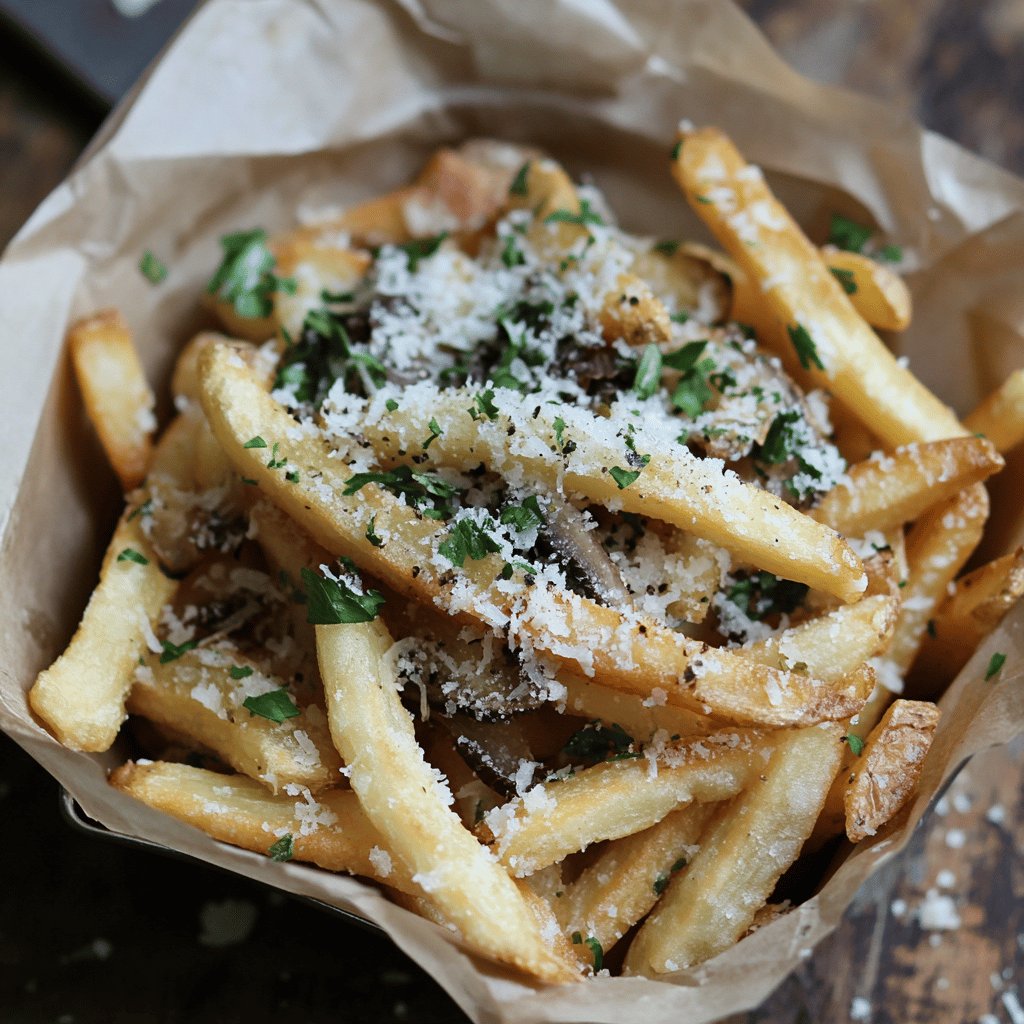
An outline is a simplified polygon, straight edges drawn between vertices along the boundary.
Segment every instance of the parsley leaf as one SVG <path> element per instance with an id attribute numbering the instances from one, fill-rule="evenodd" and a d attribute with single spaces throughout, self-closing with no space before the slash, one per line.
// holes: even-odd
<path id="1" fill-rule="evenodd" d="M 290 718 L 298 717 L 300 712 L 286 689 L 281 688 L 260 695 L 247 697 L 243 702 L 242 706 L 254 716 L 258 716 L 279 724 Z"/>
<path id="2" fill-rule="evenodd" d="M 293 837 L 291 833 L 286 833 L 273 843 L 269 848 L 267 853 L 271 860 L 278 862 L 286 862 L 291 860 L 294 854 Z"/>
<path id="3" fill-rule="evenodd" d="M 655 880 L 653 884 L 653 890 L 656 895 L 661 895 L 670 880 L 671 876 L 683 868 L 687 866 L 687 858 L 684 856 L 677 859 L 670 868 L 668 873 L 660 874 Z"/>
<path id="4" fill-rule="evenodd" d="M 422 442 L 422 449 L 427 450 L 433 441 L 442 436 L 444 432 L 440 427 L 435 418 L 431 417 L 428 426 L 431 435 Z"/>
<path id="5" fill-rule="evenodd" d="M 375 532 L 375 523 L 376 515 L 371 517 L 366 529 L 365 535 L 370 544 L 378 548 L 383 546 L 384 542 Z"/>
<path id="6" fill-rule="evenodd" d="M 839 214 L 832 213 L 831 221 L 827 242 L 841 249 L 853 252 L 860 253 L 873 234 L 873 229 L 849 219 Z"/>
<path id="7" fill-rule="evenodd" d="M 641 458 L 642 464 L 638 470 L 627 470 L 617 466 L 610 468 L 609 472 L 615 482 L 616 482 L 618 489 L 623 490 L 633 484 L 639 476 L 642 470 L 649 462 L 650 456 L 646 455 Z"/>
<path id="8" fill-rule="evenodd" d="M 139 269 L 143 276 L 152 284 L 156 285 L 162 283 L 166 278 L 168 274 L 168 269 L 150 250 L 146 250 L 140 260 Z"/>
<path id="9" fill-rule="evenodd" d="M 450 499 L 458 493 L 458 488 L 432 473 L 416 471 L 407 466 L 400 466 L 390 471 L 356 473 L 347 482 L 342 494 L 352 495 L 368 484 L 373 483 L 383 487 L 397 496 L 403 496 L 411 506 L 431 518 L 449 518 L 452 513 Z"/>
<path id="10" fill-rule="evenodd" d="M 506 508 L 501 512 L 500 521 L 503 525 L 511 525 L 520 533 L 525 532 L 542 525 L 545 521 L 536 496 L 532 495 L 526 498 L 520 506 L 513 505 Z"/>
<path id="11" fill-rule="evenodd" d="M 248 449 L 264 449 L 268 447 L 267 442 L 261 436 L 257 435 L 243 444 L 243 448 Z"/>
<path id="12" fill-rule="evenodd" d="M 274 255 L 267 245 L 267 235 L 261 228 L 246 232 L 238 232 L 222 237 L 220 241 L 224 252 L 222 263 L 207 285 L 207 293 L 216 295 L 219 300 L 230 303 L 236 314 L 243 318 L 256 319 L 269 316 L 273 308 L 272 295 L 278 291 L 294 294 L 297 286 L 294 278 L 281 278 L 273 273 L 276 262 Z"/>
<path id="13" fill-rule="evenodd" d="M 694 366 L 709 342 L 705 339 L 688 343 L 679 349 L 662 357 L 663 366 L 682 372 L 689 370 Z"/>
<path id="14" fill-rule="evenodd" d="M 634 739 L 619 724 L 606 725 L 594 720 L 571 736 L 563 748 L 565 755 L 571 759 L 594 762 L 616 758 L 620 755 L 632 753 L 634 746 Z"/>
<path id="15" fill-rule="evenodd" d="M 903 251 L 901 247 L 891 243 L 882 247 L 874 256 L 877 260 L 896 263 L 902 261 L 903 257 Z"/>
<path id="16" fill-rule="evenodd" d="M 997 652 L 992 655 L 986 670 L 985 677 L 985 681 L 989 681 L 1001 671 L 1008 656 L 1004 653 Z"/>
<path id="17" fill-rule="evenodd" d="M 591 951 L 593 959 L 593 969 L 595 974 L 602 970 L 603 962 L 603 949 L 601 944 L 598 939 L 592 936 L 587 936 L 585 943 Z"/>
<path id="18" fill-rule="evenodd" d="M 471 519 L 462 519 L 455 523 L 449 531 L 447 539 L 439 545 L 438 552 L 458 567 L 462 567 L 467 557 L 474 560 L 484 559 L 488 553 L 498 552 L 500 548 L 484 527 Z"/>
<path id="19" fill-rule="evenodd" d="M 685 311 L 678 311 L 670 315 L 670 320 L 675 323 L 684 324 L 688 322 L 690 318 L 690 314 Z"/>
<path id="20" fill-rule="evenodd" d="M 268 468 L 272 470 L 282 468 L 287 464 L 287 457 L 281 458 L 279 450 L 279 443 L 275 442 L 271 451 L 271 455 L 266 464 Z"/>
<path id="21" fill-rule="evenodd" d="M 664 256 L 669 257 L 673 257 L 680 247 L 681 243 L 674 240 L 662 240 L 655 243 L 652 250 Z"/>
<path id="22" fill-rule="evenodd" d="M 254 670 L 251 666 L 245 665 L 242 666 L 232 665 L 229 670 L 230 677 L 234 680 L 239 680 L 254 675 Z"/>
<path id="23" fill-rule="evenodd" d="M 604 220 L 596 211 L 592 210 L 588 200 L 582 198 L 579 205 L 579 211 L 575 213 L 564 209 L 557 210 L 546 216 L 544 220 L 544 224 L 559 223 L 575 224 L 579 226 L 596 225 L 604 225 Z"/>
<path id="24" fill-rule="evenodd" d="M 677 383 L 671 397 L 673 407 L 693 419 L 700 415 L 714 394 L 708 379 L 715 365 L 712 359 L 708 358 L 700 361 L 684 373 Z"/>
<path id="25" fill-rule="evenodd" d="M 398 410 L 399 404 L 396 400 L 388 398 L 385 404 L 388 411 L 391 412 Z"/>
<path id="26" fill-rule="evenodd" d="M 499 415 L 498 410 L 494 402 L 494 392 L 491 388 L 477 394 L 474 399 L 474 407 L 469 410 L 475 420 L 478 413 L 493 421 Z"/>
<path id="27" fill-rule="evenodd" d="M 860 756 L 864 748 L 864 740 L 859 736 L 853 733 L 849 733 L 844 737 L 854 756 Z"/>
<path id="28" fill-rule="evenodd" d="M 801 364 L 804 369 L 809 369 L 812 363 L 820 370 L 825 370 L 824 365 L 819 357 L 815 343 L 806 329 L 803 325 L 797 323 L 792 326 L 787 326 L 788 334 Z"/>
<path id="29" fill-rule="evenodd" d="M 415 239 L 409 242 L 395 247 L 406 254 L 408 262 L 409 273 L 415 273 L 421 260 L 428 258 L 436 253 L 442 244 L 449 236 L 449 231 L 442 231 L 439 235 L 427 238 Z"/>
<path id="30" fill-rule="evenodd" d="M 357 594 L 344 581 L 325 578 L 305 567 L 300 572 L 307 598 L 307 622 L 311 624 L 346 624 L 370 622 L 375 619 L 385 599 L 377 590 L 370 590 L 363 594 Z"/>
<path id="31" fill-rule="evenodd" d="M 850 269 L 831 267 L 829 269 L 833 275 L 840 283 L 846 294 L 851 295 L 856 294 L 858 290 L 854 272 Z"/>
<path id="32" fill-rule="evenodd" d="M 501 259 L 505 267 L 510 269 L 520 265 L 526 264 L 525 257 L 519 247 L 516 238 L 511 234 L 506 236 L 504 246 L 501 255 Z"/>
<path id="33" fill-rule="evenodd" d="M 531 161 L 527 161 L 518 170 L 509 188 L 509 194 L 515 196 L 524 197 L 528 195 L 528 176 Z"/>
<path id="34" fill-rule="evenodd" d="M 779 577 L 764 571 L 758 571 L 745 575 L 737 575 L 725 591 L 725 597 L 749 618 L 758 621 L 768 616 L 791 613 L 802 604 L 808 592 L 808 585 Z"/>
<path id="35" fill-rule="evenodd" d="M 180 645 L 176 645 L 165 639 L 162 643 L 163 649 L 159 659 L 159 664 L 166 664 L 180 658 L 181 656 L 197 647 L 197 641 L 193 640 L 187 641 Z"/>
<path id="36" fill-rule="evenodd" d="M 149 559 L 133 548 L 127 547 L 117 555 L 116 561 L 121 562 L 128 561 L 136 563 L 140 565 L 149 565 Z"/>
<path id="37" fill-rule="evenodd" d="M 645 348 L 637 364 L 633 385 L 633 390 L 641 400 L 650 398 L 657 390 L 660 384 L 662 365 L 662 356 L 659 347 L 655 344 L 649 344 Z"/>
<path id="38" fill-rule="evenodd" d="M 557 446 L 562 447 L 563 445 L 563 438 L 566 425 L 564 420 L 559 416 L 554 419 L 553 424 Z"/>

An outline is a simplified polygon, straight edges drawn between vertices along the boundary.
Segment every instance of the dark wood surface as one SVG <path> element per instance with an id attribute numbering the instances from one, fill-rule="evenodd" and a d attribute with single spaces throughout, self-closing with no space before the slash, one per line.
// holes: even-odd
<path id="1" fill-rule="evenodd" d="M 5 737 L 0 740 L 0 804 L 4 822 L 4 883 L 0 891 L 0 1019 L 18 1024 L 231 1024 L 235 1022 L 455 1022 L 465 1019 L 441 990 L 381 937 L 352 927 L 307 906 L 210 869 L 104 843 L 74 832 L 60 819 L 55 783 Z M 730 1023 L 799 1024 L 868 1020 L 881 1024 L 1019 1024 L 1024 983 L 1024 747 L 992 751 L 971 763 L 917 837 L 911 851 L 861 894 L 836 934 L 756 1012 L 731 1019 Z M 1015 172 L 1024 174 L 1024 0 L 787 0 L 748 0 L 743 4 L 792 63 L 812 76 L 874 93 Z M 10 39 L 0 36 L 0 244 L 4 243 L 68 168 L 99 122 L 100 112 L 73 94 Z M 211 946 L 202 920 L 219 911 L 251 918 L 249 936 L 228 946 Z M 928 929 L 918 913 L 930 889 L 949 896 L 962 925 L 954 931 Z"/>

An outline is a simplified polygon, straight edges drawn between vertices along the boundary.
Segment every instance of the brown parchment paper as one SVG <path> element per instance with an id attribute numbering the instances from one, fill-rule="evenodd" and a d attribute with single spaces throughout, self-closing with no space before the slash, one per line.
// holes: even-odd
<path id="1" fill-rule="evenodd" d="M 65 645 L 85 603 L 116 510 L 116 488 L 86 425 L 62 350 L 68 319 L 108 304 L 120 305 L 135 330 L 152 380 L 164 380 L 173 354 L 199 321 L 197 297 L 218 258 L 218 237 L 229 230 L 290 225 L 299 204 L 344 204 L 404 182 L 434 146 L 481 133 L 540 145 L 603 187 L 627 228 L 676 237 L 702 233 L 669 179 L 667 153 L 679 118 L 720 125 L 767 171 L 782 197 L 806 225 L 821 224 L 829 208 L 874 219 L 905 251 L 916 304 L 915 322 L 900 343 L 920 377 L 962 413 L 1024 359 L 1024 183 L 916 126 L 903 115 L 845 92 L 812 84 L 789 70 L 739 11 L 721 0 L 475 0 L 210 0 L 105 127 L 76 172 L 37 211 L 0 262 L 0 320 L 6 363 L 0 381 L 4 457 L 0 461 L 0 725 L 69 789 L 90 815 L 107 825 L 372 919 L 434 976 L 475 1021 L 705 1022 L 754 1006 L 834 927 L 862 881 L 903 847 L 934 794 L 966 758 L 1024 728 L 1024 618 L 1016 614 L 974 657 L 943 700 L 945 713 L 919 795 L 897 826 L 860 845 L 815 898 L 704 966 L 658 981 L 600 978 L 583 985 L 545 990 L 468 955 L 436 927 L 393 906 L 371 887 L 296 864 L 280 864 L 215 842 L 110 790 L 104 776 L 120 755 L 87 756 L 63 750 L 31 720 L 24 696 L 34 677 Z M 1019 537 L 1020 476 L 1001 486 L 1000 543 Z M 155 289 L 136 270 L 147 247 L 168 263 L 171 276 Z M 983 683 L 983 667 L 995 649 L 1010 655 L 998 683 Z"/>

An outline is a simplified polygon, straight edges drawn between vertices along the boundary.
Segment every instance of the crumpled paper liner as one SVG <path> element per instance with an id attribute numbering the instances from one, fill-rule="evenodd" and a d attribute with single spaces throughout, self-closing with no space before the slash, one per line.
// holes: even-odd
<path id="1" fill-rule="evenodd" d="M 218 259 L 218 237 L 234 229 L 289 226 L 299 203 L 348 203 L 405 182 L 437 144 L 485 134 L 544 146 L 576 173 L 592 173 L 627 227 L 660 235 L 700 237 L 703 233 L 670 180 L 667 156 L 679 118 L 722 126 L 749 158 L 765 166 L 781 197 L 805 224 L 822 225 L 830 208 L 875 219 L 887 237 L 903 246 L 916 304 L 915 322 L 899 343 L 922 379 L 963 413 L 1024 359 L 1024 184 L 875 102 L 808 82 L 784 66 L 741 12 L 720 0 L 589 0 L 490 0 L 213 0 L 199 11 L 131 99 L 116 112 L 71 178 L 51 195 L 11 245 L 0 268 L 0 313 L 7 362 L 0 383 L 5 443 L 0 468 L 0 725 L 71 791 L 89 815 L 110 826 L 372 919 L 438 980 L 475 1021 L 704 1022 L 757 1005 L 838 921 L 863 880 L 903 847 L 934 794 L 969 755 L 1013 737 L 1024 726 L 1024 618 L 1015 614 L 973 659 L 943 699 L 945 715 L 917 797 L 895 826 L 859 846 L 814 898 L 706 965 L 657 981 L 620 977 L 547 990 L 470 956 L 429 923 L 393 906 L 370 886 L 296 864 L 282 864 L 220 844 L 115 792 L 104 781 L 118 754 L 91 756 L 65 751 L 32 721 L 24 696 L 34 677 L 64 646 L 87 598 L 117 505 L 116 488 L 96 449 L 61 350 L 70 319 L 109 304 L 119 305 L 134 328 L 152 380 L 165 380 L 175 352 L 201 320 L 197 296 Z M 1018 483 L 997 513 L 1001 541 L 1020 540 Z M 166 283 L 152 288 L 136 269 L 147 247 L 171 267 Z M 1009 655 L 998 682 L 983 682 L 983 669 L 995 649 Z"/>

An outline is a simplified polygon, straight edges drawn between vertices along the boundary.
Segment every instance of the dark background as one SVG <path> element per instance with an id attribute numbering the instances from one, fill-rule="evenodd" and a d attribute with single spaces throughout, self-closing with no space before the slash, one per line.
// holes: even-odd
<path id="1" fill-rule="evenodd" d="M 101 841 L 71 829 L 59 815 L 57 784 L 10 741 L 0 736 L 0 811 L 3 823 L 0 895 L 0 1022 L 15 1024 L 239 1024 L 243 1022 L 460 1022 L 465 1019 L 446 995 L 385 939 L 307 905 L 209 868 Z M 732 1020 L 781 1024 L 870 1020 L 880 1024 L 1018 1023 L 1018 991 L 1024 960 L 1024 804 L 1021 797 L 1022 747 L 976 758 L 917 837 L 912 851 L 863 891 L 838 932 L 757 1011 Z M 1016 173 L 1024 173 L 1024 0 L 745 0 L 746 8 L 787 58 L 806 74 L 873 93 Z M 0 245 L 5 244 L 36 205 L 59 182 L 103 118 L 102 86 L 85 92 L 56 71 L 23 36 L 0 22 Z M 929 889 L 951 895 L 962 924 L 956 932 L 922 928 L 919 910 Z M 219 914 L 240 925 L 235 942 L 211 945 L 231 937 L 203 924 Z"/>

